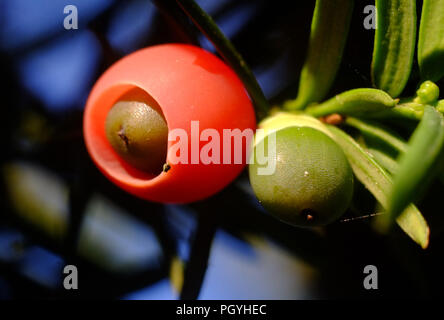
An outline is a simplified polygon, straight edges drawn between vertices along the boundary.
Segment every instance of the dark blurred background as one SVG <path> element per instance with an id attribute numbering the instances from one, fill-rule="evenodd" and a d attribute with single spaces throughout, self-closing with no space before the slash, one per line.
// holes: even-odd
<path id="1" fill-rule="evenodd" d="M 420 206 L 431 224 L 431 246 L 424 252 L 398 229 L 383 237 L 373 230 L 370 219 L 339 221 L 325 228 L 315 229 L 293 228 L 276 220 L 263 211 L 252 193 L 245 173 L 224 191 L 210 199 L 191 205 L 162 205 L 140 200 L 123 192 L 105 179 L 93 165 L 85 150 L 82 134 L 82 114 L 86 98 L 93 84 L 103 71 L 121 57 L 146 46 L 171 42 L 190 42 L 214 52 L 212 45 L 189 22 L 172 1 L 129 0 L 125 1 L 100 0 L 0 0 L 1 123 L 0 198 L 0 299 L 34 298 L 105 299 L 288 299 L 422 297 L 439 296 L 444 283 L 442 255 L 444 245 L 442 209 L 437 200 L 443 191 L 442 184 L 436 183 Z M 212 15 L 222 30 L 233 42 L 253 70 L 266 95 L 274 105 L 296 96 L 299 75 L 306 52 L 314 1 L 248 0 L 200 0 L 199 4 Z M 337 80 L 329 95 L 353 88 L 370 86 L 370 68 L 374 31 L 364 29 L 364 7 L 373 1 L 357 1 L 348 42 Z M 344 219 L 374 213 L 374 199 L 357 183 L 354 204 Z M 371 264 L 379 268 L 379 290 L 368 291 L 363 288 L 364 267 Z M 79 273 L 79 290 L 63 289 L 63 267 L 75 264 Z M 75 5 L 78 9 L 79 29 L 64 30 L 65 5 Z M 416 67 L 404 95 L 412 95 L 419 80 Z"/>

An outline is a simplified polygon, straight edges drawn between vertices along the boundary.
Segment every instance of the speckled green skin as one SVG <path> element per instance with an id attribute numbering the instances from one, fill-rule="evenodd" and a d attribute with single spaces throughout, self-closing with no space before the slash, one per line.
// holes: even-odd
<path id="1" fill-rule="evenodd" d="M 349 206 L 353 191 L 353 174 L 350 166 L 342 150 L 330 137 L 318 130 L 308 127 L 302 127 L 290 126 L 276 132 L 276 169 L 273 175 L 257 175 L 259 165 L 255 162 L 249 165 L 250 182 L 255 193 L 260 202 L 267 211 L 286 223 L 297 226 L 318 226 L 327 224 L 339 218 Z M 267 150 L 268 139 L 266 138 L 257 144 L 257 147 L 265 143 L 265 150 Z"/>
<path id="2" fill-rule="evenodd" d="M 168 143 L 168 127 L 164 118 L 158 111 L 143 102 L 133 101 L 119 101 L 112 107 L 107 116 L 105 125 L 106 135 L 108 140 L 115 151 L 129 164 L 135 168 L 156 175 L 160 173 L 166 160 Z"/>

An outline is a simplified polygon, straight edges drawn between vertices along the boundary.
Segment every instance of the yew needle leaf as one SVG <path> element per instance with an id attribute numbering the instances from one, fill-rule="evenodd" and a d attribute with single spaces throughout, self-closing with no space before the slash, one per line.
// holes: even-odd
<path id="1" fill-rule="evenodd" d="M 397 97 L 403 90 L 407 82 L 410 75 L 414 55 L 416 35 L 416 0 L 376 0 L 377 16 L 377 27 L 375 37 L 372 66 L 372 77 L 374 85 L 378 88 L 387 92 L 393 97 Z"/>
<path id="2" fill-rule="evenodd" d="M 343 52 L 348 35 L 354 3 L 352 0 L 317 0 L 316 3 L 312 21 L 308 53 L 300 76 L 298 96 L 295 100 L 286 102 L 285 107 L 289 110 L 303 109 L 309 104 L 315 102 L 320 102 L 328 92 L 335 78 L 341 62 Z"/>
<path id="3" fill-rule="evenodd" d="M 394 178 L 394 182 L 389 199 L 388 212 L 388 219 L 393 220 L 400 214 L 409 203 L 416 200 L 420 190 L 424 189 L 437 172 L 437 165 L 440 160 L 443 153 L 444 145 L 444 118 L 436 109 L 430 106 L 426 106 L 423 117 L 410 139 L 408 143 L 407 151 L 400 156 L 399 163 L 399 168 Z"/>
<path id="4" fill-rule="evenodd" d="M 434 81 L 441 79 L 444 75 L 444 0 L 424 0 L 423 3 L 418 42 L 418 61 L 422 78 Z"/>
<path id="5" fill-rule="evenodd" d="M 350 136 L 341 130 L 333 126 L 328 127 L 332 133 L 336 142 L 341 146 L 345 154 L 348 159 L 356 177 L 373 195 L 380 204 L 386 209 L 388 208 L 389 196 L 393 183 L 390 176 L 375 160 L 372 156 L 368 153 Z M 407 234 L 418 244 L 424 249 L 428 246 L 429 240 L 429 228 L 426 221 L 418 209 L 411 203 L 401 214 L 396 220 L 398 224 L 403 230 Z"/>

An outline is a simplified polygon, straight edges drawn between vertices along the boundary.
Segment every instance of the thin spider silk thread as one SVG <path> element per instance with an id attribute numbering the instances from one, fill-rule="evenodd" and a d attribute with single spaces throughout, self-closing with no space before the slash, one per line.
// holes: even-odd
<path id="1" fill-rule="evenodd" d="M 376 212 L 378 213 L 374 213 L 366 215 L 355 217 L 344 219 L 340 220 L 341 224 L 343 222 L 349 222 L 357 220 L 361 220 L 377 216 L 384 214 L 386 214 L 386 212 Z"/>

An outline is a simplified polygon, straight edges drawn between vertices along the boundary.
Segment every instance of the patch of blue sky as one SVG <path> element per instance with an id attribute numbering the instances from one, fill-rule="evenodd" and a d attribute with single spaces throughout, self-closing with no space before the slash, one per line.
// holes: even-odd
<path id="1" fill-rule="evenodd" d="M 231 10 L 218 17 L 216 22 L 224 35 L 230 39 L 234 37 L 238 32 L 242 30 L 245 25 L 252 19 L 257 11 L 257 7 L 255 3 L 243 3 L 243 4 L 236 6 L 235 10 Z M 201 44 L 204 49 L 211 51 L 215 51 L 210 41 L 206 39 L 206 37 L 202 35 L 200 39 Z"/>
<path id="2" fill-rule="evenodd" d="M 219 229 L 214 240 L 208 267 L 199 298 L 204 300 L 211 299 L 241 300 L 246 299 L 306 299 L 315 298 L 316 294 L 314 289 L 317 275 L 315 270 L 303 261 L 275 243 L 259 236 L 250 236 L 247 243 Z"/>
<path id="3" fill-rule="evenodd" d="M 160 281 L 144 288 L 128 294 L 122 297 L 123 300 L 176 300 L 178 299 L 177 295 L 174 290 L 169 279 L 164 279 Z"/>
<path id="4" fill-rule="evenodd" d="M 34 246 L 26 249 L 26 253 L 19 265 L 19 270 L 28 278 L 42 285 L 53 288 L 59 287 L 61 284 L 61 280 L 63 276 L 64 261 L 57 255 L 39 246 Z"/>
<path id="5" fill-rule="evenodd" d="M 97 70 L 100 58 L 100 46 L 93 34 L 87 31 L 75 31 L 60 40 L 37 50 L 28 53 L 18 60 L 17 69 L 23 84 L 25 88 L 44 103 L 47 108 L 54 111 L 61 111 L 74 106 L 83 106 Z"/>
<path id="6" fill-rule="evenodd" d="M 151 26 L 157 11 L 151 0 L 136 0 L 130 1 L 122 2 L 119 9 L 115 13 L 111 20 L 109 28 L 107 31 L 107 36 L 112 47 L 122 53 L 127 54 L 139 48 L 143 44 L 144 39 L 148 38 L 151 31 L 150 25 Z"/>
<path id="7" fill-rule="evenodd" d="M 69 4 L 77 6 L 78 12 L 79 29 L 112 4 L 115 0 L 71 0 L 68 2 L 61 0 L 1 0 L 1 6 L 2 28 L 0 28 L 0 48 L 7 50 L 14 50 L 21 47 L 25 47 L 28 43 L 33 42 L 51 35 L 63 32 L 71 32 L 74 30 L 64 31 L 63 21 L 67 15 L 64 12 L 65 6 Z"/>

